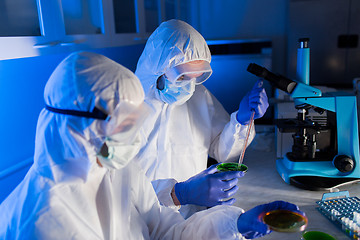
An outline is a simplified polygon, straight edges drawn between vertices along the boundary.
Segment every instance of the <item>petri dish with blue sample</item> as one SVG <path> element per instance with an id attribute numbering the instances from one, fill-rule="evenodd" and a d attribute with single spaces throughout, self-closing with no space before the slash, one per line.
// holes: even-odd
<path id="1" fill-rule="evenodd" d="M 308 220 L 306 216 L 296 211 L 277 209 L 279 210 L 275 210 L 265 213 L 262 217 L 263 222 L 268 225 L 271 230 L 279 232 L 285 232 L 287 233 L 304 231 L 307 226 L 308 222 Z"/>
<path id="2" fill-rule="evenodd" d="M 218 172 L 235 171 L 243 171 L 245 173 L 247 172 L 248 168 L 245 164 L 233 163 L 222 163 L 218 165 L 217 164 L 217 168 Z"/>

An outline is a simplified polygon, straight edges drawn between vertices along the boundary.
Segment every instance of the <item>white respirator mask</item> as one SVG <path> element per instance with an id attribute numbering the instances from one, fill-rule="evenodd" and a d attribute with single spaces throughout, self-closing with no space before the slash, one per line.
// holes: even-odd
<path id="1" fill-rule="evenodd" d="M 115 141 L 110 137 L 105 140 L 105 144 L 106 144 L 108 148 L 108 152 L 109 156 L 105 157 L 100 154 L 97 155 L 98 158 L 100 162 L 103 166 L 108 168 L 111 169 L 120 169 L 126 166 L 137 154 L 143 145 L 143 142 L 141 137 L 139 133 L 131 143 L 124 143 Z"/>

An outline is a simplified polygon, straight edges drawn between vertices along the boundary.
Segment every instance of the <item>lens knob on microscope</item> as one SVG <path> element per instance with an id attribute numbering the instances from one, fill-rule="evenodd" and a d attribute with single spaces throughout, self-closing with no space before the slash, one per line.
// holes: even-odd
<path id="1" fill-rule="evenodd" d="M 344 155 L 338 155 L 334 157 L 333 161 L 333 165 L 341 172 L 346 173 L 352 171 L 354 168 L 355 164 L 354 160 L 349 157 L 350 156 Z"/>

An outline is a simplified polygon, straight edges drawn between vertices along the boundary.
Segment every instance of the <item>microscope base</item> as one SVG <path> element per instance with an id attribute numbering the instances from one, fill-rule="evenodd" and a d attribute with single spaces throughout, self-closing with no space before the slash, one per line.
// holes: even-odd
<path id="1" fill-rule="evenodd" d="M 352 172 L 346 175 L 341 173 L 333 166 L 331 161 L 323 161 L 301 162 L 296 162 L 292 161 L 285 157 L 286 158 L 276 159 L 276 167 L 278 172 L 284 181 L 289 184 L 296 186 L 296 187 L 308 190 L 326 190 L 348 184 L 360 181 L 360 175 L 358 170 Z"/>
<path id="2" fill-rule="evenodd" d="M 330 189 L 353 183 L 360 182 L 360 179 L 354 178 L 329 178 L 325 177 L 307 176 L 299 176 L 295 177 L 291 177 L 290 180 L 290 184 L 299 188 L 307 190 L 316 191 L 330 190 Z"/>

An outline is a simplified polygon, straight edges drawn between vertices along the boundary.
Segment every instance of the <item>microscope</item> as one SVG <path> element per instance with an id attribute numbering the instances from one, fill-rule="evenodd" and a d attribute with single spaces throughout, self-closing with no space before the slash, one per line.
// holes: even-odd
<path id="1" fill-rule="evenodd" d="M 297 110 L 297 117 L 293 119 L 276 119 L 275 123 L 280 132 L 292 132 L 293 143 L 291 151 L 286 153 L 284 157 L 276 160 L 276 168 L 283 180 L 287 183 L 303 189 L 312 190 L 327 190 L 347 184 L 360 181 L 359 136 L 358 130 L 357 107 L 356 96 L 347 93 L 335 92 L 323 93 L 318 89 L 309 85 L 309 51 L 308 44 L 309 38 L 299 39 L 300 45 L 297 55 L 297 81 L 292 80 L 281 75 L 270 72 L 269 70 L 254 63 L 249 64 L 247 71 L 270 82 L 275 87 L 289 94 L 294 100 L 295 109 Z M 310 109 L 322 114 L 326 112 L 326 121 L 318 122 L 309 118 L 308 115 Z"/>

